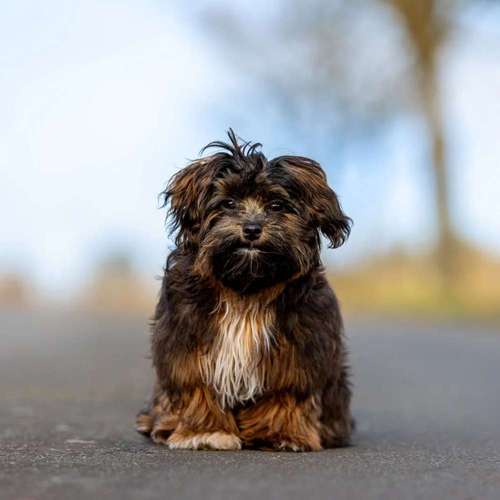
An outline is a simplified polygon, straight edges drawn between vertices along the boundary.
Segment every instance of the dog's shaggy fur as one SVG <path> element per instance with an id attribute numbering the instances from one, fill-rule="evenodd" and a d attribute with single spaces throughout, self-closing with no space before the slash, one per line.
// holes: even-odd
<path id="1" fill-rule="evenodd" d="M 214 142 L 206 148 L 218 148 L 217 153 L 197 159 L 174 176 L 163 194 L 176 235 L 176 248 L 168 257 L 159 300 L 152 324 L 152 357 L 157 376 L 152 402 L 137 416 L 137 430 L 172 448 L 197 449 L 239 449 L 243 446 L 296 451 L 315 450 L 348 444 L 351 432 L 350 392 L 341 318 L 336 298 L 325 278 L 320 259 L 320 231 L 328 238 L 332 247 L 339 247 L 349 235 L 350 219 L 343 214 L 335 192 L 328 187 L 325 174 L 318 163 L 304 157 L 282 156 L 269 161 L 260 151 L 260 144 L 240 143 L 230 129 L 230 143 Z"/>

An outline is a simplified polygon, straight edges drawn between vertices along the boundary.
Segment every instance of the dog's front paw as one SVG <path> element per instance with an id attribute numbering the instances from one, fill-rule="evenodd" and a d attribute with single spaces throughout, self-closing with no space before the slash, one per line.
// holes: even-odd
<path id="1" fill-rule="evenodd" d="M 195 433 L 193 432 L 174 432 L 168 439 L 166 444 L 172 449 L 212 450 L 241 450 L 241 441 L 236 435 L 220 431 L 216 432 Z"/>
<path id="2" fill-rule="evenodd" d="M 300 452 L 307 451 L 305 447 L 303 445 L 289 441 L 284 440 L 280 442 L 275 445 L 276 450 L 281 451 L 285 451 Z"/>
<path id="3" fill-rule="evenodd" d="M 291 439 L 282 439 L 281 441 L 277 441 L 273 446 L 276 451 L 306 452 L 309 451 L 320 451 L 322 448 L 321 444 L 316 439 L 308 441 Z"/>

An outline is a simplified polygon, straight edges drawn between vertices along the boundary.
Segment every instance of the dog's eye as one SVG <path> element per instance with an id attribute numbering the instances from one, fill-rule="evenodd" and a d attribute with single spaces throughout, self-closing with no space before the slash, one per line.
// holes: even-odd
<path id="1" fill-rule="evenodd" d="M 222 202 L 222 207 L 231 210 L 235 208 L 236 208 L 236 204 L 234 200 L 230 199 L 227 199 Z"/>
<path id="2" fill-rule="evenodd" d="M 280 201 L 273 201 L 269 206 L 269 208 L 273 211 L 281 211 L 284 207 L 282 202 Z"/>

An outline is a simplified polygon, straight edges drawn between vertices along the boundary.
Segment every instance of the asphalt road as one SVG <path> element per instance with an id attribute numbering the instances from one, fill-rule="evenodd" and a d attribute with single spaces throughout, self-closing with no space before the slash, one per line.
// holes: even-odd
<path id="1" fill-rule="evenodd" d="M 117 319 L 66 313 L 29 313 L 0 312 L 0 498 L 10 499 L 190 499 L 287 499 L 308 500 L 336 498 L 455 499 L 500 499 L 500 332 L 476 327 L 409 322 L 352 319 L 347 322 L 355 385 L 354 412 L 358 425 L 353 447 L 316 453 L 226 452 L 171 451 L 151 444 L 133 431 L 134 415 L 149 391 L 152 378 L 147 357 L 146 322 L 132 318 Z"/>

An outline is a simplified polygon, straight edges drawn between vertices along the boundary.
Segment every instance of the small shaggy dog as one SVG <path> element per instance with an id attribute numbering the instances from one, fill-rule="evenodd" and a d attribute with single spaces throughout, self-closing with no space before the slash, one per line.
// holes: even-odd
<path id="1" fill-rule="evenodd" d="M 244 447 L 281 450 L 305 451 L 347 445 L 351 435 L 350 391 L 341 317 L 337 300 L 325 277 L 320 258 L 320 232 L 326 236 L 334 248 L 340 246 L 349 235 L 351 221 L 342 211 L 336 194 L 328 187 L 325 174 L 319 164 L 310 159 L 296 156 L 281 156 L 269 161 L 260 151 L 261 144 L 239 143 L 234 131 L 229 130 L 230 143 L 212 142 L 205 148 L 217 148 L 218 152 L 194 161 L 174 176 L 163 194 L 176 236 L 176 248 L 168 257 L 159 300 L 152 323 L 152 358 L 157 377 L 152 401 L 137 417 L 136 430 L 173 449 L 201 449 L 234 450 Z"/>

